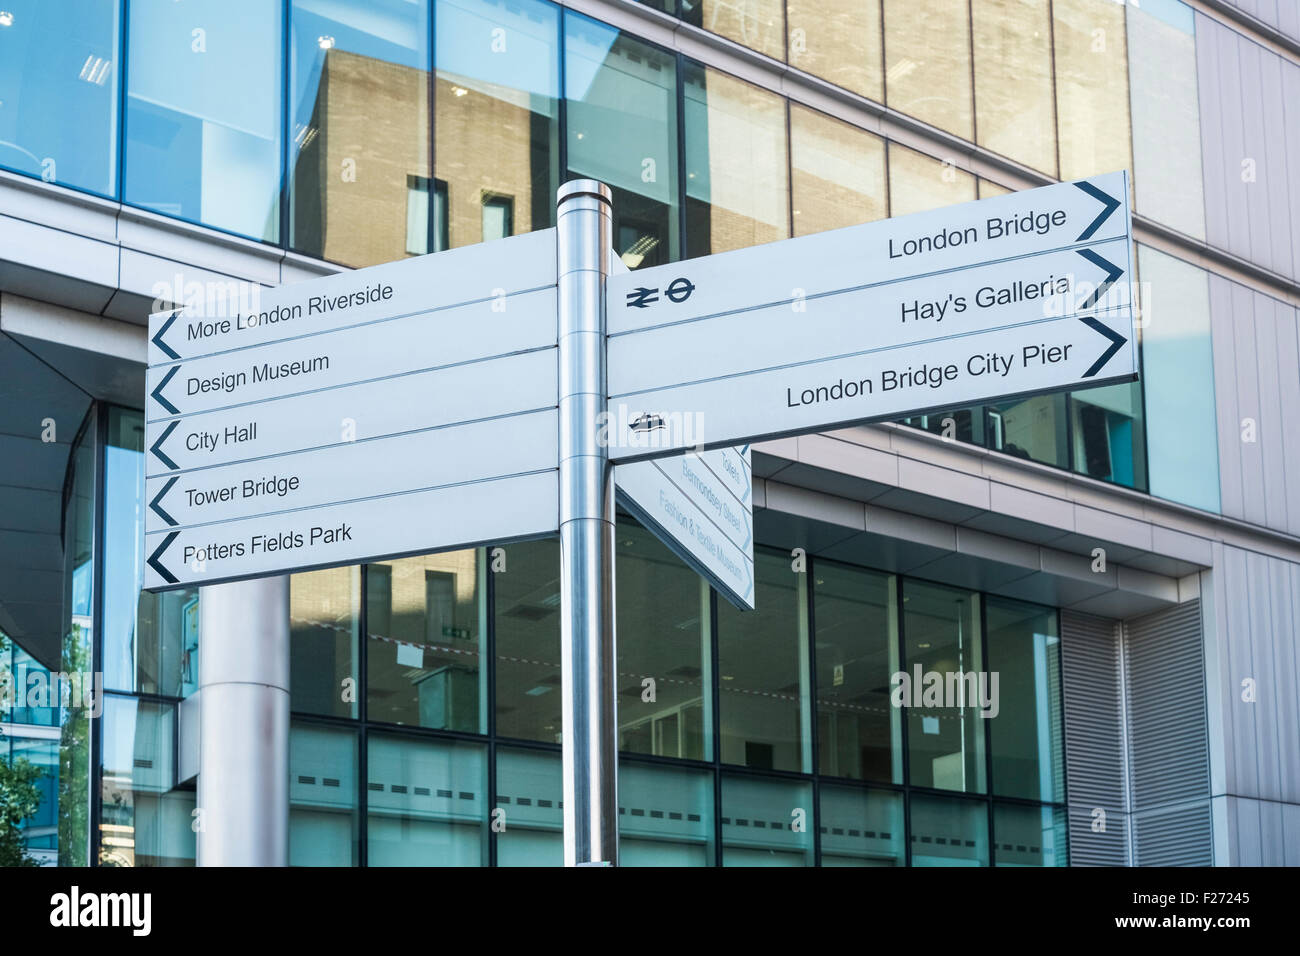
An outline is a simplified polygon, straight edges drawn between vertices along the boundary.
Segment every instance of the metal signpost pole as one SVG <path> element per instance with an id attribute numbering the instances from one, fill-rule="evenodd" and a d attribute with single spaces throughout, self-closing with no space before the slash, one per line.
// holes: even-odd
<path id="1" fill-rule="evenodd" d="M 618 865 L 618 822 L 614 604 L 614 476 L 602 427 L 606 406 L 605 343 L 605 283 L 609 270 L 611 227 L 611 191 L 592 179 L 564 183 L 557 195 L 559 418 L 559 527 L 561 554 L 562 674 L 564 840 L 566 865 Z"/>
<path id="2" fill-rule="evenodd" d="M 196 836 L 198 866 L 288 866 L 289 742 L 289 577 L 281 575 L 202 587 L 200 600 L 199 701 L 200 771 L 198 780 Z"/>

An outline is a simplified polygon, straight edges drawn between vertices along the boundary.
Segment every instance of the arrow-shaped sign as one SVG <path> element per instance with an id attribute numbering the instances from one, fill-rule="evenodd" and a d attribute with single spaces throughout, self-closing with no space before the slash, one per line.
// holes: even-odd
<path id="1" fill-rule="evenodd" d="M 1106 277 L 1086 300 L 1080 304 L 1079 309 L 1088 309 L 1093 307 L 1116 281 L 1124 274 L 1123 270 L 1091 249 L 1076 250 L 1079 255 L 1100 268 L 1106 273 Z"/>
<path id="2" fill-rule="evenodd" d="M 179 315 L 179 311 L 175 311 L 167 318 L 157 332 L 151 337 L 151 341 L 165 354 L 172 359 L 179 359 L 180 355 L 164 342 L 162 337 L 174 323 Z"/>
<path id="3" fill-rule="evenodd" d="M 147 560 L 147 564 L 168 584 L 178 583 L 178 578 L 161 563 L 159 559 L 178 536 L 179 531 L 173 531 L 168 534 Z"/>
<path id="4" fill-rule="evenodd" d="M 169 526 L 176 526 L 178 523 L 170 514 L 161 507 L 160 503 L 161 499 L 165 496 L 178 481 L 179 477 L 175 476 L 169 479 L 159 492 L 150 502 L 149 507 L 166 521 Z"/>
<path id="5" fill-rule="evenodd" d="M 155 400 L 172 414 L 179 414 L 180 410 L 160 394 L 162 390 L 179 371 L 180 365 L 172 367 L 150 393 Z"/>
<path id="6" fill-rule="evenodd" d="M 1082 191 L 1103 203 L 1104 209 L 1078 237 L 1078 241 L 1085 241 L 1091 238 L 1101 226 L 1121 204 L 1120 200 L 1103 191 L 1088 181 L 1079 181 L 1074 184 Z"/>
<path id="7" fill-rule="evenodd" d="M 1124 346 L 1128 339 L 1104 325 L 1095 318 L 1090 316 L 1082 316 L 1080 321 L 1109 339 L 1111 343 L 1105 352 L 1082 374 L 1082 378 L 1094 377 L 1120 349 Z"/>
<path id="8" fill-rule="evenodd" d="M 178 426 L 179 421 L 174 421 L 169 423 L 163 432 L 158 438 L 150 447 L 150 451 L 171 470 L 178 470 L 178 465 L 166 454 L 161 450 L 161 446 Z"/>

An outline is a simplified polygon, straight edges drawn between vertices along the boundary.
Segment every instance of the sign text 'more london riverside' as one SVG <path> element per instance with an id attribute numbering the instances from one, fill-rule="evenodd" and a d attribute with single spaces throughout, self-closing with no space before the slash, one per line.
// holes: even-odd
<path id="1" fill-rule="evenodd" d="M 390 300 L 393 294 L 393 286 L 376 284 L 360 291 L 341 294 L 337 296 L 316 295 L 308 296 L 305 303 L 289 303 L 277 304 L 267 310 L 249 313 L 236 312 L 233 318 L 212 318 L 198 317 L 184 320 L 185 340 L 193 343 L 234 331 L 240 331 L 302 319 L 305 316 L 323 315 L 342 310 Z"/>

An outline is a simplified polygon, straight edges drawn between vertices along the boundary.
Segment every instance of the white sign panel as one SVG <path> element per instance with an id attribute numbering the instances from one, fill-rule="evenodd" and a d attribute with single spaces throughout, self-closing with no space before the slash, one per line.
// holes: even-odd
<path id="1" fill-rule="evenodd" d="M 1132 310 L 1132 263 L 1126 174 L 1118 173 L 1079 183 L 1068 183 L 609 278 L 608 437 L 612 458 L 623 461 L 824 429 L 1042 392 L 1134 380 L 1138 369 Z"/>
<path id="2" fill-rule="evenodd" d="M 621 504 L 733 603 L 744 610 L 754 608 L 752 473 L 748 446 L 620 465 L 615 470 L 615 481 Z"/>
<path id="3" fill-rule="evenodd" d="M 258 312 L 222 317 L 174 312 L 151 317 L 150 354 L 156 363 L 147 372 L 145 587 L 152 589 L 218 582 L 550 533 L 558 530 L 558 433 L 554 230 L 433 256 L 421 257 L 265 292 Z"/>

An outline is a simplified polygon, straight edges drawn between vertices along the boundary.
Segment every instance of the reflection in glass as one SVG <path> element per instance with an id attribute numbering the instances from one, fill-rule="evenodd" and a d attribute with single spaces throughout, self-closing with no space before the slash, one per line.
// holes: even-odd
<path id="1" fill-rule="evenodd" d="M 1162 0 L 1156 3 L 1126 7 L 1133 130 L 1134 207 L 1143 214 L 1198 239 L 1205 239 L 1205 205 L 1203 199 L 1202 148 L 1197 81 L 1194 9 L 1176 0 Z"/>
<path id="2" fill-rule="evenodd" d="M 803 781 L 723 774 L 721 820 L 722 822 L 723 866 L 813 866 L 812 812 L 811 784 Z"/>
<path id="3" fill-rule="evenodd" d="M 901 711 L 890 704 L 890 677 L 899 670 L 895 578 L 821 560 L 814 566 L 819 772 L 824 775 L 903 783 Z"/>
<path id="4" fill-rule="evenodd" d="M 883 219 L 888 215 L 887 202 L 884 139 L 840 121 L 797 104 L 790 103 L 790 138 L 794 232 L 795 236 Z"/>
<path id="5" fill-rule="evenodd" d="M 881 0 L 786 0 L 789 25 L 789 63 L 793 66 L 878 102 L 883 101 L 881 15 Z"/>
<path id="6" fill-rule="evenodd" d="M 1069 861 L 1066 828 L 1066 810 L 1062 807 L 1041 807 L 994 803 L 994 826 L 995 856 L 996 866 L 1067 866 Z"/>
<path id="7" fill-rule="evenodd" d="M 565 18 L 565 90 L 567 106 L 568 171 L 570 178 L 592 178 L 609 185 L 613 193 L 614 248 L 629 268 L 673 261 L 680 257 L 680 231 L 677 210 L 677 140 L 676 63 L 675 56 L 588 18 L 567 12 Z"/>
<path id="8" fill-rule="evenodd" d="M 986 610 L 989 670 L 999 674 L 998 714 L 988 719 L 994 793 L 1055 803 L 1064 800 L 1064 754 L 1059 641 L 1056 610 L 990 596 Z"/>
<path id="9" fill-rule="evenodd" d="M 680 0 L 680 15 L 683 20 L 779 60 L 784 56 L 783 15 L 781 0 Z"/>
<path id="10" fill-rule="evenodd" d="M 809 684 L 807 642 L 807 602 L 803 576 L 792 571 L 788 554 L 755 550 L 755 610 L 740 612 L 725 601 L 718 601 L 718 637 L 721 761 L 755 768 L 810 772 L 811 740 L 808 719 Z"/>
<path id="11" fill-rule="evenodd" d="M 120 66 L 119 3 L 100 0 L 6 0 L 3 9 L 9 16 L 0 22 L 0 167 L 70 187 L 113 197 L 117 187 L 117 124 Z"/>
<path id="12" fill-rule="evenodd" d="M 905 861 L 903 795 L 897 792 L 829 785 L 822 785 L 819 792 L 820 816 L 821 862 L 823 866 L 903 866 Z"/>
<path id="13" fill-rule="evenodd" d="M 536 0 L 517 0 L 508 5 L 482 0 L 441 0 L 436 4 L 435 175 L 446 195 L 447 234 L 452 248 L 490 239 L 497 234 L 483 229 L 501 226 L 501 219 L 485 214 L 484 203 L 509 199 L 511 235 L 550 227 L 559 180 L 558 103 L 560 84 L 558 38 L 558 7 Z"/>
<path id="14" fill-rule="evenodd" d="M 1093 0 L 1052 0 L 1056 95 L 1061 179 L 1066 181 L 1131 168 L 1128 72 L 1126 50 L 1125 5 Z M 1106 135 L 1098 135 L 1098 129 L 1106 129 Z"/>
<path id="15" fill-rule="evenodd" d="M 1220 511 L 1219 463 L 1208 279 L 1206 271 L 1145 246 L 1138 246 L 1140 269 L 1148 300 L 1143 300 L 1142 367 L 1149 460 L 1150 491 L 1154 495 L 1213 512 Z"/>
<path id="16" fill-rule="evenodd" d="M 710 866 L 714 864 L 713 829 L 713 778 L 710 772 L 637 764 L 623 759 L 619 765 L 620 839 L 620 866 Z"/>
<path id="17" fill-rule="evenodd" d="M 290 775 L 289 858 L 290 866 L 356 866 L 358 857 L 358 815 L 356 811 L 358 787 L 356 734 L 350 730 L 341 730 L 306 724 L 293 724 L 290 731 L 289 752 Z"/>
<path id="18" fill-rule="evenodd" d="M 785 103 L 781 98 L 714 69 L 687 62 L 684 69 L 687 191 L 687 256 L 701 256 L 789 237 L 788 212 Z"/>
<path id="19" fill-rule="evenodd" d="M 401 738 L 375 734 L 368 737 L 367 794 L 368 820 L 368 866 L 478 866 L 486 863 L 488 807 L 485 746 L 461 742 Z"/>
<path id="20" fill-rule="evenodd" d="M 190 866 L 195 860 L 195 834 L 192 828 L 195 792 L 173 790 L 176 777 L 175 705 L 110 695 L 106 701 L 103 724 L 103 759 L 100 830 L 100 866 Z"/>
<path id="21" fill-rule="evenodd" d="M 970 32 L 967 0 L 884 0 L 886 96 L 890 107 L 966 139 L 972 139 Z"/>
<path id="22" fill-rule="evenodd" d="M 974 48 L 976 126 L 979 144 L 1050 175 L 1056 174 L 1057 160 L 1053 93 L 1050 9 L 1048 0 L 971 0 Z"/>
<path id="23" fill-rule="evenodd" d="M 913 866 L 989 866 L 989 814 L 987 802 L 914 793 L 911 797 L 911 831 L 909 835 Z"/>
<path id="24" fill-rule="evenodd" d="M 297 574 L 290 576 L 290 690 L 292 711 L 342 717 L 358 717 L 358 640 L 360 629 L 360 567 L 353 566 Z"/>
<path id="25" fill-rule="evenodd" d="M 367 570 L 367 696 L 369 720 L 479 733 L 486 732 L 486 694 L 480 685 L 487 677 L 481 666 L 481 644 L 486 628 L 486 592 L 482 551 L 470 549 L 371 564 Z"/>
<path id="26" fill-rule="evenodd" d="M 891 216 L 901 216 L 976 199 L 975 176 L 952 165 L 890 141 L 889 146 L 889 179 Z"/>
<path id="27" fill-rule="evenodd" d="M 326 5 L 314 0 L 293 0 L 291 8 L 290 95 L 292 118 L 290 149 L 290 245 L 305 253 L 358 268 L 402 258 L 408 253 L 407 234 L 413 215 L 428 229 L 427 188 L 423 195 L 425 208 L 408 209 L 409 185 L 412 179 L 427 183 L 429 172 L 429 0 L 350 0 Z"/>
<path id="28" fill-rule="evenodd" d="M 979 594 L 907 579 L 904 584 L 905 683 L 895 682 L 895 695 L 906 707 L 910 783 L 919 786 L 976 793 L 986 792 L 985 720 L 981 715 L 986 701 L 997 701 L 990 675 L 985 675 L 979 621 Z"/>
<path id="29" fill-rule="evenodd" d="M 1042 462 L 1066 468 L 1068 462 L 1066 404 L 1065 395 L 1032 395 L 1026 398 L 984 406 L 984 427 L 987 447 L 1018 458 Z"/>
<path id="30" fill-rule="evenodd" d="M 709 633 L 709 590 L 703 579 L 632 519 L 620 517 L 617 528 L 616 591 L 619 748 L 624 751 L 690 759 L 711 759 L 712 713 L 710 698 L 706 691 L 711 660 Z"/>
<path id="31" fill-rule="evenodd" d="M 168 0 L 132 0 L 128 27 L 130 56 L 127 86 L 125 184 L 126 202 L 162 214 L 275 243 L 280 239 L 282 16 L 280 5 L 257 0 L 190 0 L 182 5 Z"/>
<path id="32" fill-rule="evenodd" d="M 503 549 L 506 572 L 494 574 L 495 603 L 494 612 L 496 699 L 496 731 L 501 736 L 559 743 L 561 734 L 559 542 L 557 538 L 509 545 Z"/>
<path id="33" fill-rule="evenodd" d="M 1129 487 L 1146 488 L 1141 388 L 1138 383 L 1107 386 L 1070 393 L 1071 433 L 1073 437 L 1072 469 L 1095 478 Z"/>
<path id="34" fill-rule="evenodd" d="M 497 748 L 497 795 L 492 805 L 494 813 L 501 810 L 505 827 L 497 833 L 497 861 L 499 866 L 562 866 L 564 862 L 561 757 L 558 752 Z"/>

